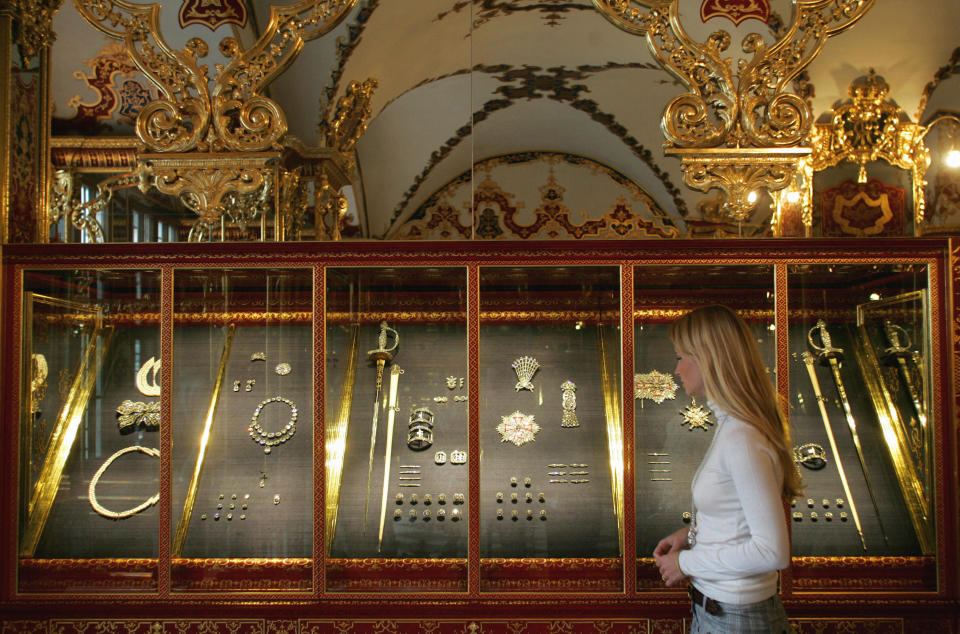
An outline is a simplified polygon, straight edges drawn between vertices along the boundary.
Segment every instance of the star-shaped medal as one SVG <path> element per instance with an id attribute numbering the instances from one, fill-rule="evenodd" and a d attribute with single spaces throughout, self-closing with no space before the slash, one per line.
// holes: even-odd
<path id="1" fill-rule="evenodd" d="M 710 418 L 712 413 L 710 409 L 699 405 L 693 398 L 691 404 L 679 412 L 685 418 L 681 425 L 689 425 L 689 431 L 699 427 L 705 431 L 709 431 L 709 425 L 716 424 Z"/>
<path id="2" fill-rule="evenodd" d="M 634 375 L 634 399 L 649 399 L 660 405 L 665 399 L 674 399 L 678 386 L 670 375 L 662 373 L 656 370 L 646 373 Z"/>
<path id="3" fill-rule="evenodd" d="M 497 431 L 501 436 L 501 442 L 510 442 L 519 447 L 526 443 L 534 440 L 536 435 L 540 431 L 540 427 L 534 420 L 534 415 L 524 414 L 518 410 L 513 413 L 501 417 L 502 421 L 497 427 Z"/>

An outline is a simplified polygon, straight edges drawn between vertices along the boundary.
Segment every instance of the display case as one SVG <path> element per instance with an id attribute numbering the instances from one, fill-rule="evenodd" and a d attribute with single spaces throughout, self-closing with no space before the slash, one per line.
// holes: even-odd
<path id="1" fill-rule="evenodd" d="M 709 405 L 685 394 L 674 378 L 675 354 L 666 332 L 670 322 L 694 307 L 723 302 L 736 310 L 752 329 L 786 412 L 805 493 L 783 509 L 792 534 L 793 566 L 782 574 L 781 589 L 792 617 L 839 591 L 867 602 L 879 591 L 888 605 L 912 602 L 939 608 L 955 589 L 956 483 L 948 477 L 956 462 L 950 328 L 951 252 L 947 241 L 914 240 L 888 243 L 684 242 L 651 245 L 538 243 L 493 246 L 420 244 L 388 249 L 373 244 L 283 245 L 253 259 L 239 247 L 110 247 L 97 259 L 71 249 L 5 249 L 5 365 L 12 407 L 5 409 L 5 503 L 16 521 L 4 534 L 5 604 L 24 606 L 48 596 L 86 597 L 96 604 L 108 593 L 163 605 L 189 599 L 272 602 L 385 610 L 428 594 L 440 613 L 494 600 L 518 607 L 536 599 L 546 609 L 645 610 L 665 618 L 683 618 L 685 594 L 662 586 L 650 553 L 658 540 L 689 520 L 691 477 L 714 432 Z"/>

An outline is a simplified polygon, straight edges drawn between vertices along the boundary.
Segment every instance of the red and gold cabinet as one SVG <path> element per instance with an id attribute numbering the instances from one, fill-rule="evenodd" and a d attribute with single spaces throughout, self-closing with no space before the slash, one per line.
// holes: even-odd
<path id="1" fill-rule="evenodd" d="M 678 386 L 667 324 L 689 309 L 718 302 L 732 306 L 750 325 L 784 405 L 806 491 L 783 509 L 792 534 L 793 564 L 781 577 L 781 591 L 798 631 L 954 631 L 957 593 L 956 457 L 952 251 L 946 240 L 779 242 L 769 240 L 655 243 L 346 243 L 303 245 L 161 245 L 4 248 L 2 612 L 6 631 L 87 631 L 107 624 L 115 631 L 681 631 L 689 612 L 684 591 L 663 588 L 650 553 L 659 539 L 690 521 L 690 480 L 713 434 L 713 412 Z"/>

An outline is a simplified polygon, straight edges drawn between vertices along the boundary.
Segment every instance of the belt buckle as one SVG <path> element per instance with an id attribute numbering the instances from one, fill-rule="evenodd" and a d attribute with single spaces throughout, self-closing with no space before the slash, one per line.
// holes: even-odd
<path id="1" fill-rule="evenodd" d="M 705 597 L 704 607 L 707 613 L 713 616 L 719 616 L 723 615 L 723 610 L 719 603 L 715 600 Z"/>
<path id="2" fill-rule="evenodd" d="M 707 597 L 693 586 L 691 584 L 688 588 L 688 593 L 694 604 L 702 605 L 707 613 L 713 616 L 720 616 L 723 614 L 723 610 L 719 602 L 713 599 Z"/>

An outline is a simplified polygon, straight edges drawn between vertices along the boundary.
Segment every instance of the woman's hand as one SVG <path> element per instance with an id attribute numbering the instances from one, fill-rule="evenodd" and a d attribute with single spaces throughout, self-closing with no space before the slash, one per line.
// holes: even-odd
<path id="1" fill-rule="evenodd" d="M 661 577 L 667 587 L 678 585 L 686 579 L 679 567 L 678 560 L 680 551 L 689 548 L 688 528 L 681 528 L 658 543 L 653 553 L 654 558 L 660 571 Z"/>
<path id="2" fill-rule="evenodd" d="M 662 556 L 655 555 L 655 559 L 659 569 L 664 584 L 668 587 L 679 585 L 686 580 L 686 575 L 680 570 L 678 561 L 680 550 L 674 550 L 667 554 Z"/>
<path id="3" fill-rule="evenodd" d="M 689 548 L 688 535 L 688 528 L 681 528 L 672 534 L 664 538 L 658 543 L 653 552 L 654 558 L 676 551 L 684 550 Z"/>

